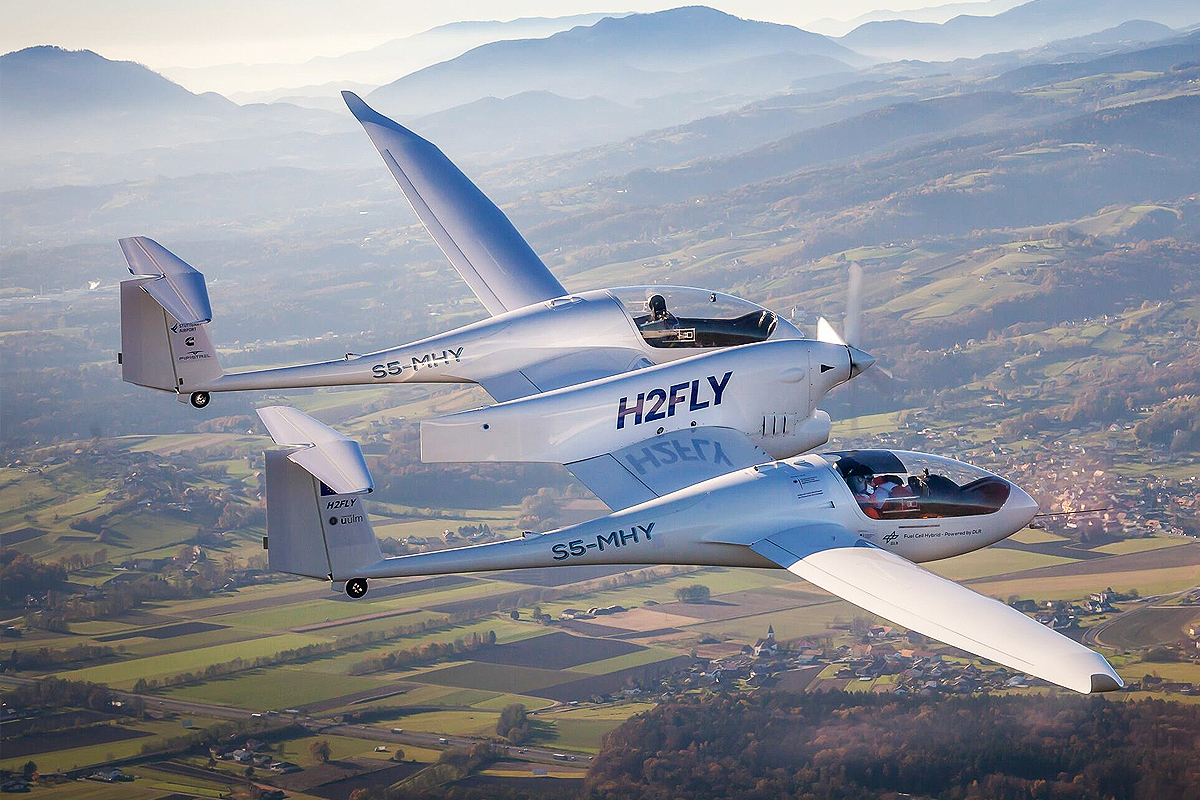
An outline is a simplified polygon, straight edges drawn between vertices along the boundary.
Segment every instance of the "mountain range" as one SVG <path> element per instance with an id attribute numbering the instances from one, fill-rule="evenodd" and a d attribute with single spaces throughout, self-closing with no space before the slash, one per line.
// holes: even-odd
<path id="1" fill-rule="evenodd" d="M 318 56 L 301 63 L 226 64 L 195 68 L 169 67 L 160 70 L 164 75 L 188 87 L 209 89 L 224 92 L 253 92 L 263 94 L 257 100 L 269 102 L 280 97 L 301 94 L 296 90 L 338 81 L 378 86 L 423 67 L 452 58 L 480 45 L 501 40 L 542 38 L 573 27 L 590 25 L 607 16 L 619 17 L 623 14 L 590 13 L 555 17 L 530 17 L 504 21 L 466 21 L 451 23 L 409 36 L 390 40 L 372 48 L 333 56 Z"/>
<path id="2" fill-rule="evenodd" d="M 1071 38 L 1113 27 L 1134 19 L 1155 22 L 1175 29 L 1200 22 L 1200 6 L 1193 0 L 1145 0 L 1136 4 L 1125 0 L 1033 0 L 993 16 L 960 15 L 940 24 L 902 20 L 867 22 L 837 40 L 848 47 L 876 58 L 944 60 L 1033 47 L 1058 39 Z"/>
<path id="3" fill-rule="evenodd" d="M 299 130 L 322 134 L 354 128 L 346 117 L 285 104 L 258 104 L 241 106 L 216 93 L 195 94 L 135 62 L 109 60 L 89 50 L 71 51 L 51 46 L 36 46 L 0 56 L 0 115 L 4 120 L 0 138 L 8 157 L 61 151 L 82 152 L 122 152 L 141 147 L 174 146 L 189 142 L 288 134 Z"/>
<path id="4" fill-rule="evenodd" d="M 218 114 L 232 110 L 236 105 L 217 93 L 195 94 L 135 62 L 109 60 L 89 50 L 69 51 L 55 46 L 34 46 L 0 56 L 3 80 L 0 84 L 0 112 L 9 123 L 96 113 L 107 114 L 135 113 L 140 109 L 152 108 L 156 112 L 192 112 Z"/>
<path id="5" fill-rule="evenodd" d="M 901 10 L 878 9 L 867 12 L 848 20 L 824 18 L 807 23 L 806 28 L 829 36 L 840 36 L 865 23 L 879 21 L 896 20 L 941 23 L 960 15 L 969 14 L 980 16 L 993 15 L 1007 10 L 1019 4 L 1022 0 L 976 0 L 972 2 L 958 2 L 926 7 Z"/>
<path id="6" fill-rule="evenodd" d="M 984 72 L 994 77 L 993 90 L 1010 91 L 1044 82 L 1047 75 L 1095 74 L 1098 65 L 1076 66 L 1096 53 L 1111 59 L 1112 72 L 1162 69 L 1188 60 L 1192 39 L 1171 38 L 1160 52 L 1145 48 L 1124 56 L 1129 44 L 1173 35 L 1164 24 L 1136 19 L 1032 50 L 1001 54 L 953 65 L 903 62 L 864 66 L 865 57 L 828 38 L 788 26 L 745 20 L 700 6 L 655 13 L 608 17 L 542 38 L 493 42 L 403 77 L 370 93 L 370 102 L 438 142 L 450 154 L 489 163 L 597 148 L 570 156 L 560 173 L 554 162 L 544 162 L 532 182 L 551 174 L 563 177 L 729 156 L 904 99 L 921 100 L 948 89 L 936 76 L 950 70 L 964 78 Z M 181 175 L 203 170 L 233 170 L 284 164 L 323 167 L 360 164 L 357 127 L 337 99 L 324 111 L 283 102 L 238 104 L 214 93 L 197 94 L 138 64 L 107 59 L 94 53 L 43 46 L 0 56 L 3 162 L 10 167 L 4 186 L 66 169 L 77 181 L 89 175 Z M 1074 0 L 1035 0 L 991 19 L 1016 15 L 1002 27 L 1013 31 Z M 1094 23 L 1080 24 L 1075 33 L 1135 10 L 1108 0 Z M 1176 0 L 1150 0 L 1136 12 L 1178 12 Z M 86 165 L 66 153 L 96 153 Z M 123 166 L 117 154 L 136 152 L 134 162 Z M 510 31 L 515 23 L 477 24 Z M 345 85 L 335 82 L 318 88 L 328 92 Z M 535 23 L 561 26 L 565 17 Z"/>
<path id="7" fill-rule="evenodd" d="M 653 97 L 674 92 L 722 93 L 727 91 L 720 80 L 720 66 L 767 56 L 789 57 L 797 77 L 864 66 L 869 60 L 826 37 L 790 26 L 742 19 L 707 7 L 685 7 L 654 13 L 602 19 L 589 27 L 578 27 L 541 39 L 494 42 L 405 76 L 373 91 L 367 99 L 386 113 L 401 115 L 429 113 L 489 96 L 502 97 L 525 91 L 547 91 L 568 97 L 599 96 L 618 101 Z"/>
<path id="8" fill-rule="evenodd" d="M 520 156 L 584 147 L 726 111 L 815 77 L 851 75 L 865 59 L 826 38 L 793 27 L 740 19 L 708 8 L 691 7 L 650 14 L 607 17 L 543 38 L 497 41 L 408 75 L 369 95 L 385 112 L 409 122 L 420 118 L 454 152 Z M 7 123 L 0 139 L 13 153 L 116 152 L 224 140 L 291 136 L 293 145 L 267 146 L 278 153 L 297 143 L 294 135 L 351 132 L 355 127 L 335 92 L 347 84 L 336 82 L 300 89 L 302 96 L 241 105 L 213 92 L 196 94 L 139 64 L 107 59 L 95 53 L 48 47 L 29 48 L 0 57 L 3 79 L 1 109 Z M 560 26 L 587 17 L 453 25 L 427 35 L 508 35 L 515 31 Z M 313 153 L 311 142 L 302 142 L 301 153 Z"/>

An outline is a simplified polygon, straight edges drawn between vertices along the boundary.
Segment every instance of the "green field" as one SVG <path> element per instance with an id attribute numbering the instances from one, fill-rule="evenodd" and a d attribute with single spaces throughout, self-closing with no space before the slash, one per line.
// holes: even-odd
<path id="1" fill-rule="evenodd" d="M 929 569 L 945 577 L 961 581 L 1070 562 L 1070 559 L 997 547 L 992 547 L 924 565 Z"/>
<path id="2" fill-rule="evenodd" d="M 340 675 L 333 681 L 326 675 L 295 668 L 271 668 L 247 671 L 234 677 L 214 679 L 196 685 L 174 688 L 164 692 L 162 696 L 244 708 L 267 710 L 280 710 L 361 691 L 389 686 L 387 681 L 367 677 Z"/>
<path id="3" fill-rule="evenodd" d="M 387 759 L 389 754 L 385 753 L 378 754 L 374 752 L 375 743 L 370 740 L 333 735 L 315 735 L 284 741 L 276 753 L 280 759 L 290 761 L 304 767 L 310 767 L 319 763 L 310 755 L 309 746 L 314 741 L 328 741 L 331 748 L 331 761 L 352 757 L 362 757 Z"/>
<path id="4" fill-rule="evenodd" d="M 140 754 L 144 746 L 169 737 L 182 735 L 188 730 L 183 727 L 182 719 L 155 721 L 132 721 L 128 723 L 121 723 L 121 727 L 143 732 L 151 735 L 83 747 L 69 747 L 57 750 L 16 757 L 0 757 L 0 769 L 18 770 L 24 762 L 31 759 L 35 761 L 41 771 L 48 772 L 84 767 Z M 187 716 L 188 720 L 197 727 L 213 724 L 214 720 L 196 716 Z"/>
<path id="5" fill-rule="evenodd" d="M 66 672 L 61 676 L 70 679 L 104 683 L 119 688 L 129 688 L 140 677 L 150 678 L 167 676 L 203 668 L 209 664 L 231 661 L 237 658 L 250 659 L 264 655 L 272 655 L 280 651 L 323 641 L 316 637 L 294 634 L 286 634 L 230 644 L 187 650 Z"/>
<path id="6" fill-rule="evenodd" d="M 1142 552 L 1149 550 L 1158 549 L 1186 544 L 1188 540 L 1179 538 L 1147 537 L 1121 540 L 1093 548 L 1093 552 L 1102 552 L 1115 555 L 1119 555 Z"/>
<path id="7" fill-rule="evenodd" d="M 991 581 L 975 584 L 972 588 L 992 596 L 1004 598 L 1013 595 L 1046 599 L 1078 599 L 1110 587 L 1118 591 L 1126 592 L 1136 590 L 1143 595 L 1164 594 L 1175 592 L 1196 585 L 1198 578 L 1196 566 L 1186 566 L 1157 569 L 1119 571 L 1080 575 L 1036 577 Z"/>
<path id="8" fill-rule="evenodd" d="M 629 717 L 653 707 L 650 703 L 623 703 L 598 707 L 587 707 L 541 714 L 538 719 L 552 726 L 553 732 L 552 743 L 559 747 L 590 752 L 597 752 L 600 738 L 609 731 L 617 727 Z"/>
<path id="9" fill-rule="evenodd" d="M 1166 643 L 1176 642 L 1185 636 L 1184 630 L 1190 624 L 1200 621 L 1200 608 L 1183 606 L 1164 606 L 1138 609 L 1120 617 L 1104 628 L 1098 635 L 1099 642 L 1109 647 L 1122 648 L 1141 648 Z"/>
<path id="10" fill-rule="evenodd" d="M 494 733 L 495 727 L 500 715 L 498 711 L 479 710 L 446 710 L 411 714 L 397 718 L 396 723 L 407 731 L 461 735 L 484 735 Z"/>

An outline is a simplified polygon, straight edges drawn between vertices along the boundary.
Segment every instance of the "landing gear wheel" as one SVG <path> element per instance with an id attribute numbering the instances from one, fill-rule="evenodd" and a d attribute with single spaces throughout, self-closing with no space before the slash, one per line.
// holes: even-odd
<path id="1" fill-rule="evenodd" d="M 203 409 L 210 403 L 210 396 L 208 392 L 195 392 L 190 395 L 190 404 L 197 409 Z"/>
<path id="2" fill-rule="evenodd" d="M 368 587 L 367 579 L 362 578 L 356 578 L 346 581 L 345 590 L 348 596 L 355 599 L 361 598 L 367 593 Z"/>

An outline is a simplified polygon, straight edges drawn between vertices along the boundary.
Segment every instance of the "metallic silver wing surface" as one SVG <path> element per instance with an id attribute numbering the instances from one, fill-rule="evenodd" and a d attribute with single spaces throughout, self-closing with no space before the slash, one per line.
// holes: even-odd
<path id="1" fill-rule="evenodd" d="M 612 509 L 617 511 L 730 472 L 771 461 L 770 456 L 751 442 L 745 434 L 732 428 L 714 427 L 697 427 L 657 435 L 632 445 L 601 455 L 563 465 Z"/>
<path id="2" fill-rule="evenodd" d="M 876 615 L 969 652 L 1082 693 L 1117 690 L 1124 684 L 1103 657 L 1007 605 L 941 577 L 896 554 L 867 543 L 843 527 L 830 524 L 803 527 L 771 535 L 752 544 L 750 548 L 802 578 Z"/>
<path id="3" fill-rule="evenodd" d="M 373 110 L 355 94 L 347 91 L 342 94 L 351 112 L 360 121 L 422 223 L 489 313 L 493 315 L 568 294 L 562 286 L 503 213 L 436 146 L 397 123 Z"/>

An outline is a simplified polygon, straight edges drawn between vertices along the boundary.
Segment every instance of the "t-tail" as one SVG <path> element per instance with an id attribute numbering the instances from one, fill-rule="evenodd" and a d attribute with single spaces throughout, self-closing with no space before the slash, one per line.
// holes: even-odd
<path id="1" fill-rule="evenodd" d="M 279 449 L 266 451 L 267 536 L 264 543 L 272 570 L 345 584 L 346 593 L 356 599 L 366 594 L 368 577 L 402 577 L 557 565 L 549 546 L 539 537 L 521 538 L 426 553 L 383 558 L 363 500 L 374 486 L 359 444 L 292 407 L 266 407 L 257 411 Z"/>
<path id="2" fill-rule="evenodd" d="M 295 409 L 287 407 L 265 407 L 257 411 L 274 441 L 285 449 L 266 451 L 267 547 L 269 566 L 272 570 L 336 582 L 347 581 L 347 593 L 356 598 L 367 591 L 364 579 L 358 592 L 356 580 L 365 570 L 383 559 L 362 498 L 373 490 L 373 483 L 359 444 Z"/>
<path id="3" fill-rule="evenodd" d="M 200 408 L 208 407 L 211 393 L 239 391 L 410 382 L 465 383 L 474 380 L 458 373 L 464 342 L 461 329 L 381 351 L 364 354 L 349 353 L 335 360 L 240 372 L 225 372 L 221 367 L 208 329 L 213 316 L 203 275 L 155 241 L 143 236 L 118 240 L 134 278 L 121 282 L 122 348 L 118 358 L 124 382 L 177 394 L 179 400 Z"/>
<path id="4" fill-rule="evenodd" d="M 213 316 L 203 275 L 153 240 L 146 237 L 130 237 L 118 241 L 135 278 L 121 282 L 121 310 L 122 348 L 118 357 L 124 381 L 150 388 L 177 393 L 181 401 L 189 399 L 199 408 L 208 403 L 208 394 L 197 390 L 205 384 L 221 376 L 222 372 L 208 329 Z"/>

